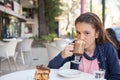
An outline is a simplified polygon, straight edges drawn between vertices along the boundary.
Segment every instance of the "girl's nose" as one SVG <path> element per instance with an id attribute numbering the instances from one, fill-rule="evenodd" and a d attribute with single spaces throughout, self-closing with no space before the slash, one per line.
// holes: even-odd
<path id="1" fill-rule="evenodd" d="M 81 40 L 84 40 L 85 38 L 83 34 L 81 36 Z"/>
<path id="2" fill-rule="evenodd" d="M 86 39 L 85 38 L 83 34 L 80 35 L 79 34 L 77 38 L 82 40 Z"/>

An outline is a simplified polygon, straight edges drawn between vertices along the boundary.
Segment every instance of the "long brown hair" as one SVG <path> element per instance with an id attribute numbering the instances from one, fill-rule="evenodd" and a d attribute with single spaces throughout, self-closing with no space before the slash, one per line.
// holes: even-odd
<path id="1" fill-rule="evenodd" d="M 78 23 L 84 22 L 88 24 L 92 25 L 92 27 L 96 30 L 94 31 L 99 32 L 98 38 L 96 38 L 96 44 L 102 43 L 109 42 L 112 44 L 113 44 L 113 45 L 117 50 L 117 47 L 115 43 L 109 38 L 105 29 L 104 28 L 102 23 L 100 19 L 95 13 L 87 12 L 85 13 L 80 15 L 75 21 L 75 25 Z"/>

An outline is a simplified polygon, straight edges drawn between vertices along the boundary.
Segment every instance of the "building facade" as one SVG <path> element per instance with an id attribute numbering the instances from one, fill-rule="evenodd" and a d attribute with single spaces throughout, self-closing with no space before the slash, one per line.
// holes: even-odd
<path id="1" fill-rule="evenodd" d="M 12 38 L 25 37 L 29 37 L 37 35 L 37 33 L 38 33 L 36 29 L 37 29 L 38 25 L 37 18 L 37 14 L 35 14 L 32 12 L 33 6 L 34 8 L 33 2 L 30 1 L 32 0 L 28 1 L 30 0 L 0 0 L 0 38 Z"/>

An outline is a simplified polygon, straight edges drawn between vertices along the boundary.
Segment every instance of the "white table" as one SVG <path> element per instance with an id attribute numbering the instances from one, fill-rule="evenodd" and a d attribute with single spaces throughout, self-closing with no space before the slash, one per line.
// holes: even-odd
<path id="1" fill-rule="evenodd" d="M 8 74 L 5 75 L 0 77 L 0 80 L 34 80 L 34 76 L 35 70 L 33 69 L 31 70 L 29 70 L 19 71 Z M 59 76 L 58 73 L 60 69 L 51 69 L 50 75 L 50 79 L 48 80 L 94 80 L 93 75 L 81 72 L 80 76 L 79 76 L 75 78 L 76 77 L 72 78 L 67 78 Z"/>
<path id="2" fill-rule="evenodd" d="M 19 42 L 21 42 L 23 40 L 20 38 L 15 39 L 17 38 L 12 38 L 10 39 L 4 39 L 2 40 L 7 42 L 17 40 Z"/>

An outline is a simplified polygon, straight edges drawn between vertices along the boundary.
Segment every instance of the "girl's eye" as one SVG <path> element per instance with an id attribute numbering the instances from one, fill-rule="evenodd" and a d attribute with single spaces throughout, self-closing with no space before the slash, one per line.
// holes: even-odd
<path id="1" fill-rule="evenodd" d="M 81 33 L 77 31 L 76 33 L 79 35 Z"/>
<path id="2" fill-rule="evenodd" d="M 91 34 L 89 32 L 85 32 L 85 35 Z"/>
<path id="3" fill-rule="evenodd" d="M 85 36 L 87 36 L 91 33 L 87 31 L 83 32 L 84 37 Z M 76 31 L 76 32 L 79 37 L 82 33 L 81 33 L 78 31 Z"/>

